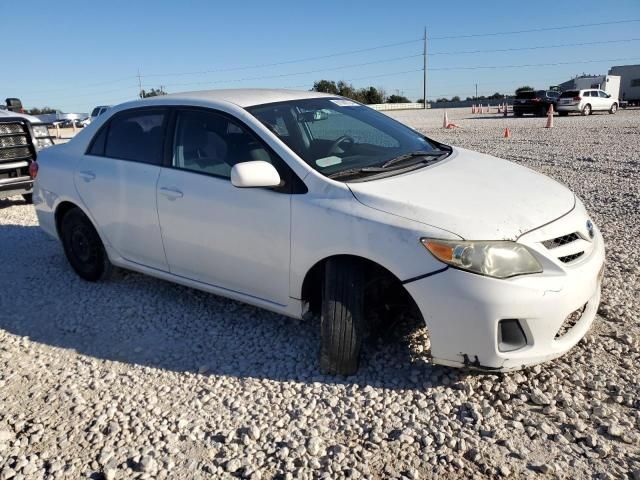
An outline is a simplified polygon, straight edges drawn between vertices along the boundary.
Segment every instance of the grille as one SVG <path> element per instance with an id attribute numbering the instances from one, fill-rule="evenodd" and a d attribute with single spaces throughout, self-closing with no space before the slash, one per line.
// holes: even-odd
<path id="1" fill-rule="evenodd" d="M 580 238 L 576 232 L 565 235 L 559 237 L 544 241 L 541 243 L 548 249 L 554 249 L 573 242 Z"/>
<path id="2" fill-rule="evenodd" d="M 586 308 L 586 304 L 568 315 L 562 324 L 555 336 L 556 339 L 561 337 L 567 333 L 578 323 L 582 316 Z"/>
<path id="3" fill-rule="evenodd" d="M 560 257 L 558 257 L 559 260 L 564 263 L 569 263 L 581 257 L 584 253 L 583 251 Z"/>
<path id="4" fill-rule="evenodd" d="M 34 150 L 31 141 L 27 124 L 23 121 L 17 121 L 0 121 L 0 163 L 11 162 L 18 160 L 29 160 L 34 158 Z M 16 175 L 21 176 L 26 172 L 16 171 Z M 2 165 L 0 164 L 0 170 L 2 170 Z M 4 170 L 5 174 L 8 171 Z"/>
<path id="5" fill-rule="evenodd" d="M 24 133 L 25 131 L 24 126 L 19 123 L 0 123 L 0 135 L 12 134 L 19 133 Z"/>
<path id="6" fill-rule="evenodd" d="M 28 147 L 17 147 L 15 148 L 11 148 L 0 150 L 0 161 L 19 159 L 26 158 L 30 157 L 30 152 Z"/>
<path id="7" fill-rule="evenodd" d="M 14 135 L 12 136 L 4 136 L 0 137 L 0 148 L 3 148 L 17 146 L 27 145 L 27 138 L 23 135 Z"/>

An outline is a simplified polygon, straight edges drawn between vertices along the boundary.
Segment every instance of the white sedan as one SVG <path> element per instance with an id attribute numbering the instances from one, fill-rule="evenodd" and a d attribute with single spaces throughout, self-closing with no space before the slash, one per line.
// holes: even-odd
<path id="1" fill-rule="evenodd" d="M 115 265 L 259 306 L 297 319 L 318 312 L 321 318 L 320 369 L 328 374 L 352 374 L 357 370 L 362 342 L 377 323 L 391 322 L 401 314 L 420 315 L 429 330 L 434 363 L 506 371 L 549 360 L 565 353 L 586 334 L 597 312 L 604 261 L 604 240 L 578 198 L 560 183 L 508 161 L 439 143 L 368 107 L 335 95 L 277 90 L 225 90 L 170 95 L 121 104 L 96 119 L 68 143 L 45 150 L 39 156 L 34 199 L 41 228 L 61 241 L 70 265 L 84 280 L 105 280 Z"/>

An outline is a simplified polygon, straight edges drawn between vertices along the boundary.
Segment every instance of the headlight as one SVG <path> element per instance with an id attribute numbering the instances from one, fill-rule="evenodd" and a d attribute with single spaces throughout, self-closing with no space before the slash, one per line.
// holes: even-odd
<path id="1" fill-rule="evenodd" d="M 443 262 L 456 268 L 496 278 L 506 278 L 526 274 L 541 273 L 543 268 L 526 246 L 510 241 L 448 241 L 423 238 L 421 242 L 434 257 Z"/>
<path id="2" fill-rule="evenodd" d="M 35 138 L 49 137 L 49 135 L 48 128 L 44 125 L 36 125 L 32 126 L 32 128 Z"/>
<path id="3" fill-rule="evenodd" d="M 48 137 L 44 138 L 37 138 L 35 139 L 35 143 L 37 150 L 41 150 L 48 147 L 52 146 L 53 144 L 52 140 Z"/>

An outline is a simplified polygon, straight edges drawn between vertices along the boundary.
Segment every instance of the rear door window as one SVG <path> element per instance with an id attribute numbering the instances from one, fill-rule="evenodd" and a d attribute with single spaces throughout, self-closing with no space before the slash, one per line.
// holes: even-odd
<path id="1" fill-rule="evenodd" d="M 162 163 L 167 113 L 165 109 L 144 109 L 124 112 L 116 116 L 108 123 L 104 151 L 104 156 L 117 159 L 127 160 L 157 165 L 161 165 Z"/>
<path id="2" fill-rule="evenodd" d="M 564 91 L 560 96 L 560 98 L 571 98 L 579 96 L 580 92 L 575 90 L 567 90 L 569 91 Z"/>

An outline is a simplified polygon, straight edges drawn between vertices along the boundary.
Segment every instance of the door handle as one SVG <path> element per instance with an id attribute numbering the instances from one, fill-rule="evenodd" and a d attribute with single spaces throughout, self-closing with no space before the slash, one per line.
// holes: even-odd
<path id="1" fill-rule="evenodd" d="M 174 187 L 161 187 L 159 190 L 161 194 L 168 198 L 168 199 L 173 201 L 174 200 L 178 198 L 182 198 L 183 197 L 183 193 L 181 191 Z"/>
<path id="2" fill-rule="evenodd" d="M 91 171 L 81 171 L 80 170 L 79 175 L 85 182 L 89 182 L 93 181 L 96 177 L 95 173 Z"/>

